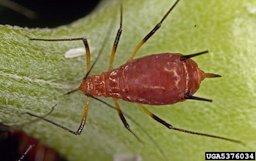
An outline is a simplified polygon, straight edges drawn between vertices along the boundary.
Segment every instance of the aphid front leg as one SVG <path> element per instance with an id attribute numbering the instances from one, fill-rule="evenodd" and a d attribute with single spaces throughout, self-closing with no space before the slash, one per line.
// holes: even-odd
<path id="1" fill-rule="evenodd" d="M 135 48 L 131 54 L 130 59 L 128 60 L 132 60 L 136 55 L 139 50 L 147 41 L 150 37 L 152 37 L 161 26 L 164 21 L 170 13 L 175 7 L 178 4 L 179 0 L 176 0 L 176 1 L 169 10 L 168 10 L 160 21 L 142 40 L 137 44 Z"/>
<path id="2" fill-rule="evenodd" d="M 82 118 L 80 123 L 79 127 L 75 133 L 76 135 L 80 135 L 82 131 L 83 130 L 87 119 L 89 106 L 90 101 L 88 97 L 86 100 L 86 102 L 84 106 Z"/>

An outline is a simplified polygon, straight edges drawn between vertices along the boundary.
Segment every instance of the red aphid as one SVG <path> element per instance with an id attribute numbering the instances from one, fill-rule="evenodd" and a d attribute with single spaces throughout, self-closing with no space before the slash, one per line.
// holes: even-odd
<path id="1" fill-rule="evenodd" d="M 185 100 L 187 96 L 192 96 L 198 89 L 202 80 L 207 76 L 203 71 L 199 69 L 197 64 L 191 59 L 183 60 L 184 56 L 180 54 L 162 53 L 161 54 L 157 54 L 146 56 L 132 60 L 121 66 L 112 70 L 96 75 L 90 76 L 82 82 L 80 89 L 83 93 L 95 96 L 101 96 L 119 98 L 127 101 L 140 103 L 154 105 L 160 105 L 171 104 Z"/>
<path id="2" fill-rule="evenodd" d="M 213 100 L 193 96 L 194 94 L 199 88 L 201 81 L 207 78 L 220 77 L 220 75 L 211 73 L 205 73 L 199 69 L 197 64 L 191 59 L 192 57 L 207 53 L 209 51 L 204 51 L 188 55 L 184 55 L 177 53 L 163 53 L 155 54 L 134 59 L 139 50 L 156 32 L 167 17 L 179 2 L 179 0 L 176 0 L 162 18 L 156 25 L 136 46 L 131 54 L 129 61 L 117 68 L 113 69 L 112 68 L 118 45 L 122 32 L 122 5 L 120 5 L 120 25 L 117 31 L 112 50 L 109 63 L 109 70 L 97 75 L 89 75 L 103 51 L 105 45 L 108 39 L 105 37 L 103 45 L 92 65 L 90 65 L 90 59 L 91 55 L 88 41 L 86 37 L 57 39 L 32 38 L 29 40 L 46 41 L 83 41 L 86 53 L 86 66 L 87 72 L 79 87 L 68 92 L 65 94 L 70 94 L 79 90 L 83 92 L 87 96 L 95 99 L 116 110 L 125 128 L 135 136 L 140 141 L 140 139 L 130 128 L 125 116 L 122 112 L 117 99 L 123 99 L 123 100 L 137 103 L 153 105 L 161 105 L 172 104 L 189 99 L 205 101 L 211 102 Z M 237 143 L 243 143 L 237 140 L 209 134 L 192 131 L 175 127 L 154 114 L 141 105 L 142 110 L 153 119 L 170 129 L 185 133 L 215 138 Z M 82 118 L 78 129 L 74 131 L 70 129 L 45 118 L 28 112 L 29 115 L 40 118 L 65 130 L 75 135 L 80 135 L 85 125 L 87 117 L 89 105 L 89 98 L 85 104 Z M 113 98 L 114 106 L 98 98 L 98 96 L 110 97 Z"/>

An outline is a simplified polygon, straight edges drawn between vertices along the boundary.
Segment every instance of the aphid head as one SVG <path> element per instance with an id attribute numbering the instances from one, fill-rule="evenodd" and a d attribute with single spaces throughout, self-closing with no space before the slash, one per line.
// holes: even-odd
<path id="1" fill-rule="evenodd" d="M 87 76 L 87 77 L 83 79 L 82 83 L 81 83 L 79 88 L 77 89 L 83 92 L 84 94 L 91 93 L 89 92 L 93 90 L 92 82 L 91 84 L 92 80 L 90 76 Z"/>

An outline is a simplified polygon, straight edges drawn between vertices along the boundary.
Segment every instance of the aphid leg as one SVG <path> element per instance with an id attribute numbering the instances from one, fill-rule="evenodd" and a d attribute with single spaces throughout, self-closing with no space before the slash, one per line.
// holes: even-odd
<path id="1" fill-rule="evenodd" d="M 93 62 L 89 69 L 84 77 L 84 80 L 87 79 L 87 78 L 91 72 L 94 67 L 96 63 L 99 59 L 103 52 L 103 48 L 104 49 L 106 45 L 108 40 L 108 36 L 106 36 L 103 41 L 102 46 L 99 51 L 96 58 Z M 107 33 L 110 33 L 112 28 L 112 25 L 109 25 L 109 27 L 107 31 Z"/>
<path id="2" fill-rule="evenodd" d="M 142 105 L 140 103 L 140 106 L 144 112 L 156 121 L 160 123 L 169 129 L 185 133 L 196 135 L 207 137 L 223 140 L 231 142 L 240 144 L 244 145 L 244 143 L 238 140 L 233 139 L 220 136 L 210 134 L 202 133 L 194 131 L 190 131 L 188 130 L 175 127 L 172 125 L 168 123 L 148 110 Z"/>
<path id="3" fill-rule="evenodd" d="M 200 97 L 189 95 L 185 95 L 185 97 L 183 98 L 188 99 L 200 101 L 212 102 L 212 100 L 210 99 Z"/>
<path id="4" fill-rule="evenodd" d="M 112 69 L 114 60 L 115 58 L 116 52 L 118 45 L 122 32 L 122 27 L 123 15 L 123 11 L 122 2 L 120 5 L 120 25 L 118 31 L 117 31 L 115 40 L 113 45 L 110 59 L 109 64 L 109 70 Z"/>
<path id="5" fill-rule="evenodd" d="M 150 116 L 152 118 L 156 121 L 162 124 L 168 128 L 172 128 L 173 126 L 160 118 L 145 108 L 143 105 L 139 104 L 140 107 L 142 108 L 143 112 Z"/>
<path id="6" fill-rule="evenodd" d="M 161 26 L 161 25 L 170 13 L 175 7 L 178 4 L 179 0 L 176 0 L 176 1 L 172 6 L 165 14 L 158 24 L 142 39 L 137 45 L 134 50 L 131 54 L 129 61 L 133 59 L 136 55 L 138 51 L 142 46 L 144 44 L 145 44 L 148 39 L 156 33 L 156 32 Z"/>
<path id="7" fill-rule="evenodd" d="M 117 100 L 113 98 L 113 100 L 115 104 L 115 109 L 116 109 L 121 120 L 125 128 L 131 133 L 135 136 L 138 141 L 142 142 L 142 140 L 131 130 L 129 125 L 125 117 L 124 116 L 123 112 L 122 112 L 119 104 Z"/>
<path id="8" fill-rule="evenodd" d="M 74 131 L 64 126 L 53 121 L 48 119 L 43 116 L 39 116 L 35 114 L 29 112 L 25 112 L 29 115 L 43 120 L 58 127 L 63 129 L 75 135 L 80 135 L 83 129 L 86 122 L 87 117 L 88 113 L 89 101 L 89 99 L 87 99 L 85 104 L 84 107 L 82 118 L 79 128 L 78 127 L 77 131 Z"/>
<path id="9" fill-rule="evenodd" d="M 86 100 L 86 102 L 84 106 L 82 118 L 80 123 L 79 127 L 76 132 L 76 135 L 80 135 L 85 125 L 87 119 L 89 106 L 90 100 L 88 97 Z"/>
<path id="10" fill-rule="evenodd" d="M 201 55 L 208 53 L 208 50 L 206 50 L 204 51 L 192 54 L 186 55 L 181 56 L 180 60 L 183 61 L 184 61 L 193 57 Z"/>

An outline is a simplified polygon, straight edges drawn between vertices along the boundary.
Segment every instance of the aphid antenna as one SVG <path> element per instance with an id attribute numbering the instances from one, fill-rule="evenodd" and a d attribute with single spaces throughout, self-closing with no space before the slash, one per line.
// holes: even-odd
<path id="1" fill-rule="evenodd" d="M 63 94 L 64 95 L 69 95 L 78 91 L 79 91 L 79 88 L 75 88 L 77 89 L 74 89 Z"/>
<path id="2" fill-rule="evenodd" d="M 204 50 L 206 51 L 202 51 L 197 53 L 186 55 L 181 56 L 180 60 L 183 61 L 184 61 L 193 57 L 194 57 L 205 54 L 209 52 L 208 50 Z"/>

